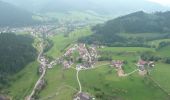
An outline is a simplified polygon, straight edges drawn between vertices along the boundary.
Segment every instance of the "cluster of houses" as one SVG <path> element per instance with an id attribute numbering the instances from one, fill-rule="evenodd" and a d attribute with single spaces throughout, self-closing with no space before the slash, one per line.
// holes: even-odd
<path id="1" fill-rule="evenodd" d="M 91 96 L 87 93 L 80 92 L 82 93 L 78 93 L 74 96 L 73 100 L 95 100 L 95 98 Z"/>
<path id="2" fill-rule="evenodd" d="M 42 90 L 42 89 L 45 85 L 45 79 L 41 79 L 40 82 L 37 87 L 36 90 Z"/>
<path id="3" fill-rule="evenodd" d="M 148 73 L 148 69 L 151 68 L 153 68 L 155 66 L 153 61 L 145 61 L 141 59 L 139 59 L 136 65 L 137 66 L 139 70 L 139 74 L 144 75 Z"/>
<path id="4" fill-rule="evenodd" d="M 116 68 L 118 76 L 120 77 L 125 76 L 124 71 L 122 68 L 122 67 L 124 63 L 123 61 L 119 60 L 114 60 L 111 62 L 111 66 Z"/>
<path id="5" fill-rule="evenodd" d="M 69 57 L 67 58 L 71 57 L 71 55 L 75 52 L 73 51 L 77 51 L 79 54 L 79 58 L 83 59 L 82 60 L 82 63 L 81 64 L 77 64 L 77 65 L 76 67 L 80 69 L 85 68 L 89 68 L 93 67 L 93 66 L 97 60 L 97 52 L 95 47 L 88 47 L 84 44 L 80 43 L 81 44 L 76 44 L 71 48 L 68 49 L 64 55 L 64 57 Z M 67 60 L 63 61 L 63 64 L 64 68 L 70 68 L 71 66 L 74 62 L 70 60 L 68 60 L 70 61 Z"/>
<path id="6" fill-rule="evenodd" d="M 136 65 L 138 69 L 140 75 L 145 75 L 150 71 L 147 69 L 151 69 L 155 66 L 153 61 L 145 61 L 141 59 L 139 59 Z M 126 73 L 125 75 L 124 71 L 122 67 L 124 64 L 124 62 L 120 60 L 114 60 L 111 62 L 111 66 L 116 68 L 117 73 L 119 77 L 126 76 Z"/>
<path id="7" fill-rule="evenodd" d="M 43 56 L 41 56 L 40 59 L 41 65 L 40 63 L 39 71 L 40 75 L 42 73 L 45 66 L 49 69 L 52 69 L 53 67 L 53 66 L 57 65 L 57 61 L 59 60 L 56 60 L 49 62 L 50 61 Z"/>

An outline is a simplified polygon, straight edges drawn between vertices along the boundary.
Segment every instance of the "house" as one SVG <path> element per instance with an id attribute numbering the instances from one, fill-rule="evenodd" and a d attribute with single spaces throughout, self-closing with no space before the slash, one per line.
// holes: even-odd
<path id="1" fill-rule="evenodd" d="M 64 69 L 70 68 L 73 63 L 70 61 L 64 61 L 63 63 Z"/>
<path id="2" fill-rule="evenodd" d="M 77 64 L 76 67 L 76 69 L 81 70 L 79 69 L 84 69 L 85 67 L 81 64 Z"/>
<path id="3" fill-rule="evenodd" d="M 153 61 L 145 61 L 141 59 L 140 59 L 136 65 L 137 65 L 140 71 L 145 71 L 146 70 L 146 66 L 147 67 L 153 68 L 155 66 Z"/>
<path id="4" fill-rule="evenodd" d="M 72 100 L 94 100 L 94 98 L 93 98 L 89 95 L 86 93 L 81 93 L 83 92 L 76 94 L 75 98 Z"/>
<path id="5" fill-rule="evenodd" d="M 39 73 L 42 74 L 43 72 L 43 65 L 40 65 L 39 69 Z"/>
<path id="6" fill-rule="evenodd" d="M 114 60 L 111 62 L 111 66 L 118 68 L 122 68 L 123 64 L 123 61 L 119 60 Z"/>
<path id="7" fill-rule="evenodd" d="M 122 68 L 122 67 L 124 63 L 123 61 L 119 60 L 114 60 L 111 62 L 111 66 L 115 67 L 117 71 L 117 75 L 120 77 L 121 77 L 125 76 L 124 71 Z"/>
<path id="8" fill-rule="evenodd" d="M 45 80 L 43 79 L 41 79 L 39 84 L 38 85 L 36 89 L 39 90 L 41 90 L 45 85 Z"/>
<path id="9" fill-rule="evenodd" d="M 140 59 L 136 65 L 138 66 L 139 70 L 144 71 L 145 69 L 146 64 L 147 66 L 147 62 L 143 60 Z"/>

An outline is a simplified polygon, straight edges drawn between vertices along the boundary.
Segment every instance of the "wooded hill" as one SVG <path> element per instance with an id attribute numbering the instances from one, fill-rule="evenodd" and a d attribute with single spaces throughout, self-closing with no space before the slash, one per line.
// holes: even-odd
<path id="1" fill-rule="evenodd" d="M 137 12 L 133 13 L 123 16 L 119 17 L 115 19 L 109 21 L 103 24 L 100 24 L 93 27 L 92 30 L 94 34 L 91 36 L 84 38 L 80 40 L 81 42 L 94 43 L 102 44 L 111 45 L 116 42 L 118 46 L 121 43 L 125 43 L 125 45 L 131 41 L 135 41 L 131 44 L 139 45 L 137 43 L 138 42 L 139 44 L 145 41 L 138 39 L 135 40 L 126 38 L 120 35 L 121 34 L 123 33 L 128 34 L 140 34 L 144 36 L 145 34 L 143 33 L 149 33 L 154 35 L 156 33 L 162 33 L 162 36 L 158 37 L 159 38 L 168 38 L 170 35 L 168 34 L 170 31 L 170 11 L 164 12 L 158 12 L 149 14 L 142 11 Z M 165 33 L 167 33 L 166 36 L 165 35 L 164 37 Z"/>
<path id="2" fill-rule="evenodd" d="M 19 8 L 10 4 L 0 1 L 0 27 L 9 26 L 15 26 L 13 27 L 17 26 L 30 25 L 37 23 L 37 22 L 32 19 L 32 13 L 29 12 Z"/>
<path id="3" fill-rule="evenodd" d="M 32 46 L 33 40 L 34 39 L 29 36 L 25 35 L 17 35 L 10 33 L 1 33 L 0 36 L 0 63 L 0 89 L 5 86 L 8 85 L 9 80 L 12 76 L 13 75 L 21 70 L 28 64 L 36 59 L 36 54 L 37 56 L 36 49 Z"/>

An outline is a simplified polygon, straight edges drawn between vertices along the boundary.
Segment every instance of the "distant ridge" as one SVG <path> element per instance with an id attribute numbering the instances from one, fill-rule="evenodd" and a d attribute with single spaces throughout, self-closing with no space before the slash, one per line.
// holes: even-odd
<path id="1" fill-rule="evenodd" d="M 35 22 L 32 18 L 32 13 L 29 12 L 22 9 L 16 7 L 8 3 L 1 1 L 0 2 L 0 24 L 1 28 L 3 26 L 20 26 L 34 24 Z"/>

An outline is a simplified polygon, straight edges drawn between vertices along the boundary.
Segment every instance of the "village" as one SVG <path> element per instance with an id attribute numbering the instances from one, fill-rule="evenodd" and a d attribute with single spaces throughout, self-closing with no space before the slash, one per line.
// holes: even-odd
<path id="1" fill-rule="evenodd" d="M 78 21 L 80 22 L 76 22 L 72 21 L 74 22 L 60 22 L 55 24 L 51 23 L 43 24 L 39 24 L 31 26 L 15 27 L 0 27 L 0 34 L 3 33 L 29 33 L 33 36 L 38 37 L 43 35 L 40 34 L 43 34 L 50 37 L 55 35 L 56 34 L 64 33 L 65 34 L 69 33 L 75 30 L 76 29 L 80 29 L 88 25 L 88 23 L 86 22 Z"/>
<path id="2" fill-rule="evenodd" d="M 9 28 L 0 29 L 0 32 L 3 33 L 4 31 L 11 32 L 27 32 L 32 33 L 30 34 L 36 38 L 39 38 L 41 42 L 40 45 L 39 44 L 41 50 L 37 59 L 40 65 L 38 71 L 40 76 L 35 85 L 30 95 L 26 97 L 26 100 L 33 100 L 33 98 L 35 94 L 37 91 L 41 91 L 46 84 L 44 77 L 48 69 L 53 70 L 53 66 L 54 67 L 57 65 L 62 65 L 64 70 L 70 69 L 71 68 L 76 70 L 77 72 L 76 76 L 78 84 L 79 84 L 79 91 L 73 96 L 73 100 L 95 100 L 95 97 L 91 94 L 86 91 L 82 91 L 82 85 L 79 78 L 79 72 L 81 72 L 83 70 L 89 70 L 97 68 L 96 65 L 96 64 L 98 61 L 98 57 L 100 57 L 97 50 L 98 46 L 94 45 L 87 45 L 83 43 L 81 43 L 73 44 L 69 45 L 64 54 L 60 57 L 53 60 L 49 60 L 44 54 L 44 48 L 43 35 L 47 32 L 46 37 L 53 36 L 55 33 L 56 35 L 56 29 L 58 32 L 65 31 L 65 29 L 61 27 L 55 28 L 57 26 L 49 25 L 44 25 L 46 26 L 41 26 L 27 27 L 16 29 L 18 28 L 7 29 Z M 118 78 L 119 77 L 125 77 L 130 75 L 138 71 L 139 75 L 143 76 L 148 74 L 150 73 L 150 69 L 152 69 L 156 66 L 155 65 L 153 61 L 145 61 L 141 59 L 139 59 L 137 63 L 136 61 L 136 69 L 133 71 L 129 73 L 125 73 L 124 68 L 126 65 L 123 60 L 113 60 L 109 62 L 110 66 L 116 70 Z"/>
<path id="3" fill-rule="evenodd" d="M 44 49 L 43 45 L 43 41 L 40 45 L 41 50 L 37 59 L 40 64 L 39 68 L 38 72 L 39 71 L 40 78 L 39 79 L 35 85 L 33 90 L 31 94 L 28 96 L 26 100 L 32 100 L 32 98 L 37 90 L 39 91 L 44 87 L 45 83 L 46 85 L 44 77 L 47 70 L 48 69 L 54 70 L 53 69 L 53 67 L 59 64 L 60 65 L 62 65 L 64 70 L 70 69 L 71 68 L 76 70 L 77 72 L 76 76 L 78 84 L 79 84 L 79 91 L 74 95 L 73 100 L 95 100 L 95 97 L 91 94 L 87 93 L 86 91 L 82 91 L 82 86 L 79 77 L 79 72 L 81 72 L 81 70 L 87 70 L 94 69 L 96 68 L 96 64 L 98 61 L 99 53 L 98 55 L 97 49 L 98 47 L 94 45 L 87 45 L 82 43 L 72 44 L 70 45 L 66 51 L 62 56 L 51 61 L 43 54 L 43 49 Z M 111 68 L 113 68 L 116 70 L 118 78 L 119 77 L 125 77 L 130 75 L 138 71 L 139 75 L 141 75 L 143 76 L 150 73 L 150 69 L 152 69 L 156 66 L 155 65 L 153 61 L 145 61 L 141 59 L 139 59 L 137 63 L 136 61 L 136 70 L 133 71 L 129 73 L 125 73 L 123 67 L 126 67 L 126 65 L 123 60 L 112 60 L 110 63 Z M 78 53 L 76 55 L 76 57 L 74 53 Z"/>
<path id="4" fill-rule="evenodd" d="M 73 100 L 95 100 L 94 96 L 93 95 L 86 92 L 82 91 L 82 88 L 81 83 L 79 79 L 79 72 L 82 70 L 88 70 L 93 69 L 95 68 L 95 64 L 97 63 L 99 55 L 98 56 L 97 50 L 97 46 L 91 45 L 93 46 L 87 46 L 86 44 L 78 43 L 80 44 L 75 44 L 68 48 L 62 57 L 62 60 L 60 60 L 60 64 L 64 65 L 63 66 L 63 69 L 67 69 L 72 68 L 76 70 L 77 70 L 77 79 L 79 86 L 80 90 L 74 96 Z M 129 73 L 125 73 L 123 69 L 123 67 L 126 67 L 124 61 L 122 60 L 112 60 L 109 65 L 117 71 L 117 76 L 120 77 L 125 77 L 130 75 L 138 71 L 139 75 L 143 76 L 147 74 L 149 74 L 151 68 L 152 70 L 155 66 L 155 63 L 152 61 L 145 61 L 141 59 L 139 59 L 137 63 L 136 61 L 136 70 L 133 71 Z M 72 55 L 77 51 L 79 55 L 77 56 L 76 60 L 81 58 L 81 64 L 80 62 L 78 63 L 73 59 Z M 77 66 L 72 66 L 75 65 Z"/>

